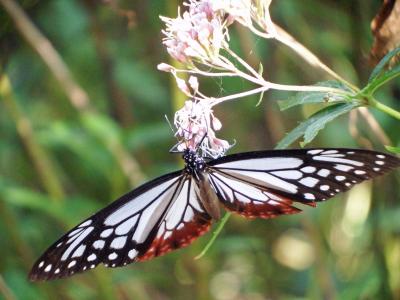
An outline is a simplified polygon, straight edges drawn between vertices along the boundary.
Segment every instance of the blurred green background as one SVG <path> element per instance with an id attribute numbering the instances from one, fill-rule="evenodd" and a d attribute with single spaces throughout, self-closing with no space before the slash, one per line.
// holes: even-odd
<path id="1" fill-rule="evenodd" d="M 176 16 L 178 2 L 174 0 L 128 1 L 27 0 L 19 2 L 37 28 L 48 38 L 65 63 L 79 87 L 69 86 L 64 77 L 60 83 L 21 33 L 4 9 L 0 5 L 0 255 L 0 298 L 9 299 L 373 299 L 400 299 L 400 185 L 399 172 L 360 186 L 314 209 L 305 207 L 302 214 L 270 220 L 249 220 L 233 216 L 207 255 L 199 260 L 194 260 L 212 235 L 207 234 L 188 247 L 152 261 L 117 269 L 98 268 L 82 275 L 47 283 L 30 283 L 26 275 L 38 256 L 63 233 L 84 218 L 146 180 L 180 168 L 183 164 L 178 156 L 167 152 L 176 141 L 163 115 L 171 119 L 184 100 L 170 75 L 155 70 L 159 62 L 172 63 L 161 44 L 161 22 L 158 15 Z M 353 1 L 286 0 L 272 2 L 272 16 L 275 21 L 313 51 L 337 72 L 352 82 L 363 85 L 372 67 L 367 62 L 372 40 L 369 25 L 382 1 L 363 0 Z M 289 131 L 319 107 L 310 105 L 280 113 L 276 100 L 286 99 L 289 93 L 267 92 L 261 105 L 256 108 L 257 97 L 221 104 L 214 112 L 224 125 L 218 137 L 238 142 L 230 153 L 272 148 Z M 266 77 L 273 82 L 292 84 L 310 84 L 330 78 L 306 64 L 290 50 L 274 42 L 257 39 L 241 26 L 234 26 L 231 31 L 232 47 L 255 66 L 262 60 Z M 369 147 L 383 151 L 382 141 L 373 133 L 365 120 L 353 113 L 351 118 L 347 115 L 329 125 L 310 146 Z M 202 91 L 211 96 L 220 96 L 249 89 L 249 84 L 241 80 L 201 80 Z M 400 143 L 399 122 L 380 113 L 372 112 L 394 146 Z M 382 102 L 400 109 L 400 89 L 398 79 L 376 95 Z M 53 59 L 48 51 L 45 59 Z"/>

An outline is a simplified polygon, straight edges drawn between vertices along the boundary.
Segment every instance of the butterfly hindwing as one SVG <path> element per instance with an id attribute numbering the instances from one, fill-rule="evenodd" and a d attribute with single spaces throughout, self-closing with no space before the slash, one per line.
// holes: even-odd
<path id="1" fill-rule="evenodd" d="M 291 201 L 300 202 L 314 206 L 315 202 L 327 200 L 340 192 L 346 191 L 356 184 L 368 179 L 378 176 L 400 165 L 400 160 L 393 156 L 372 151 L 349 149 L 302 149 L 300 150 L 282 150 L 241 153 L 219 158 L 209 163 L 209 177 L 217 194 L 228 209 L 239 211 L 243 215 L 251 217 L 258 217 L 263 214 L 261 206 L 262 204 L 266 210 L 264 214 L 273 216 L 282 212 L 292 213 L 290 209 Z M 257 196 L 249 197 L 250 193 Z"/>
<path id="2" fill-rule="evenodd" d="M 139 261 L 147 260 L 157 256 L 163 255 L 171 251 L 188 245 L 201 235 L 207 232 L 211 224 L 211 218 L 204 210 L 199 199 L 198 188 L 195 180 L 187 174 L 182 181 L 179 194 L 172 205 L 170 205 L 165 215 L 162 219 L 158 227 L 154 228 L 153 235 L 150 246 L 146 252 L 138 257 Z"/>
<path id="3" fill-rule="evenodd" d="M 238 213 L 245 217 L 252 218 L 258 217 L 265 218 L 270 218 L 285 214 L 292 214 L 300 212 L 301 210 L 292 206 L 293 201 L 283 196 L 279 196 L 266 188 L 252 184 L 251 182 L 246 181 L 230 176 L 226 173 L 220 172 L 210 172 L 209 176 L 211 184 L 222 203 L 228 210 Z"/>
<path id="4" fill-rule="evenodd" d="M 132 262 L 146 259 L 163 254 L 169 251 L 186 245 L 207 230 L 210 224 L 210 218 L 203 210 L 195 195 L 191 178 L 180 171 L 158 178 L 136 189 L 122 197 L 83 222 L 71 230 L 50 247 L 38 260 L 33 267 L 29 276 L 31 280 L 48 280 L 72 275 L 95 267 L 101 263 L 111 267 L 123 266 Z"/>

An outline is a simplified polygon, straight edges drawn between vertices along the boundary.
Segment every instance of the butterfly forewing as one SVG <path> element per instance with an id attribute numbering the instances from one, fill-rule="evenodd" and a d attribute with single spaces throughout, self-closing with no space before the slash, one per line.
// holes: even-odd
<path id="1" fill-rule="evenodd" d="M 271 210 L 271 216 L 277 213 L 276 209 L 290 208 L 291 200 L 312 205 L 317 201 L 323 201 L 351 188 L 355 184 L 382 174 L 400 165 L 400 160 L 393 156 L 372 151 L 349 149 L 305 149 L 300 150 L 263 151 L 236 154 L 217 159 L 209 163 L 209 173 L 214 189 L 228 209 L 235 210 L 242 210 L 240 214 L 259 217 L 263 210 L 254 210 L 255 206 L 263 204 L 266 210 L 265 215 Z"/>
<path id="2" fill-rule="evenodd" d="M 67 276 L 93 268 L 101 263 L 113 267 L 122 266 L 137 260 L 142 260 L 163 254 L 173 249 L 184 246 L 208 229 L 210 217 L 202 209 L 193 191 L 192 181 L 180 171 L 156 179 L 127 194 L 86 220 L 63 236 L 42 255 L 35 264 L 30 274 L 30 280 L 48 280 Z"/>

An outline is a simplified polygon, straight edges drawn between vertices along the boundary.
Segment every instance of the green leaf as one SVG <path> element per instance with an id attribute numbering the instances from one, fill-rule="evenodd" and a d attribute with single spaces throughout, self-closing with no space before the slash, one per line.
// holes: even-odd
<path id="1" fill-rule="evenodd" d="M 400 54 L 400 47 L 395 49 L 394 49 L 387 54 L 382 59 L 377 65 L 371 73 L 370 77 L 368 82 L 371 82 L 377 78 L 377 77 L 382 75 L 386 70 L 386 68 L 390 61 L 393 57 Z"/>
<path id="2" fill-rule="evenodd" d="M 1 199 L 16 207 L 38 211 L 42 214 L 45 214 L 72 226 L 88 214 L 99 209 L 100 207 L 98 203 L 90 199 L 82 197 L 71 197 L 65 198 L 63 204 L 54 203 L 51 198 L 45 194 L 26 188 L 18 186 L 12 186 L 0 185 L 0 193 Z"/>
<path id="3" fill-rule="evenodd" d="M 387 69 L 389 63 L 392 58 L 397 55 L 400 55 L 400 47 L 393 50 L 386 55 L 378 64 L 371 74 L 368 84 L 361 90 L 360 94 L 368 96 L 372 96 L 376 90 L 389 81 L 400 75 L 400 65 L 395 66 L 390 69 Z"/>
<path id="4" fill-rule="evenodd" d="M 314 114 L 309 118 L 301 123 L 281 140 L 276 147 L 276 149 L 285 149 L 295 141 L 304 135 L 304 140 L 301 144 L 301 146 L 304 146 L 312 141 L 321 129 L 323 129 L 327 123 L 359 106 L 359 103 L 339 103 L 325 108 L 319 111 Z"/>
<path id="5" fill-rule="evenodd" d="M 173 134 L 171 130 L 166 122 L 162 122 L 153 124 L 138 126 L 127 132 L 125 139 L 127 147 L 131 150 L 136 150 L 141 147 L 145 147 L 149 145 L 156 144 L 172 139 L 171 137 Z"/>
<path id="6" fill-rule="evenodd" d="M 400 154 L 400 147 L 387 146 L 386 144 L 385 148 L 389 151 L 396 154 Z"/>
<path id="7" fill-rule="evenodd" d="M 340 93 L 329 92 L 315 91 L 307 92 L 297 92 L 295 96 L 291 97 L 286 100 L 282 100 L 278 102 L 279 106 L 282 111 L 295 106 L 299 105 L 315 103 L 319 103 L 346 102 L 350 100 L 350 97 L 344 94 Z M 342 90 L 347 93 L 351 92 L 351 90 L 339 81 L 323 81 L 325 82 L 320 82 L 314 85 L 315 86 L 329 87 L 338 89 Z"/>
<path id="8" fill-rule="evenodd" d="M 37 137 L 40 142 L 40 144 L 55 151 L 60 150 L 68 150 L 82 162 L 79 167 L 82 173 L 88 166 L 91 171 L 108 178 L 110 170 L 115 162 L 109 155 L 109 152 L 101 144 L 97 137 L 93 137 L 92 134 L 82 130 L 82 126 L 77 126 L 71 122 L 57 121 L 51 124 L 47 127 L 38 132 Z M 100 160 L 102 163 L 98 164 Z"/>
<path id="9" fill-rule="evenodd" d="M 57 206 L 51 198 L 44 194 L 22 187 L 9 187 L 4 185 L 0 187 L 0 194 L 3 199 L 14 206 L 38 210 L 42 212 L 53 216 L 57 216 Z"/>
<path id="10" fill-rule="evenodd" d="M 87 130 L 94 136 L 100 140 L 110 142 L 117 140 L 115 139 L 120 139 L 120 129 L 116 123 L 111 119 L 104 115 L 93 113 L 87 113 L 82 116 L 82 121 Z"/>

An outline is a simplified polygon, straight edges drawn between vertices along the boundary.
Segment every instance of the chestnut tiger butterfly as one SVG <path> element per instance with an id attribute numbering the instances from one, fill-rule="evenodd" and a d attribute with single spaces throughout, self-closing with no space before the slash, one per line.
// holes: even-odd
<path id="1" fill-rule="evenodd" d="M 29 275 L 32 281 L 56 279 L 83 272 L 94 268 L 101 263 L 108 267 L 121 267 L 136 261 L 144 261 L 167 253 L 173 250 L 186 246 L 208 231 L 212 223 L 220 218 L 220 205 L 228 210 L 248 218 L 271 218 L 282 215 L 298 213 L 300 209 L 293 205 L 295 202 L 313 206 L 351 188 L 356 184 L 383 174 L 399 166 L 400 159 L 388 154 L 367 150 L 334 148 L 326 149 L 311 149 L 277 150 L 240 153 L 212 159 L 204 158 L 195 151 L 186 149 L 183 153 L 185 165 L 184 169 L 157 178 L 133 190 L 77 225 L 47 249 L 34 265 Z"/>

